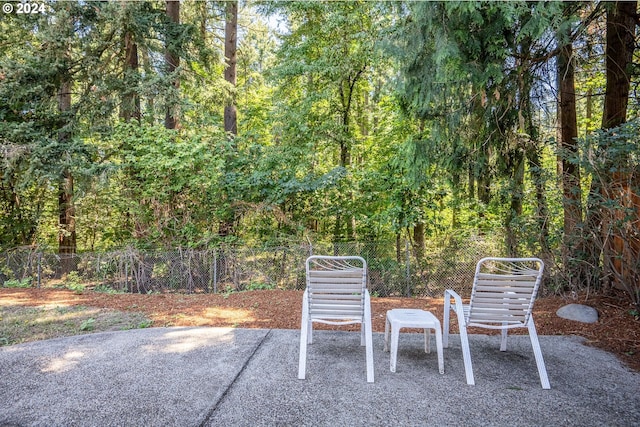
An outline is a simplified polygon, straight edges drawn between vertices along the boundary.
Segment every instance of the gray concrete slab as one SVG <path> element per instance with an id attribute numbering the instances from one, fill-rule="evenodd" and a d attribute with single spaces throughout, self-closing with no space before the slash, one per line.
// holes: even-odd
<path id="1" fill-rule="evenodd" d="M 445 375 L 438 374 L 436 351 L 425 355 L 421 333 L 401 333 L 396 374 L 389 371 L 389 354 L 383 352 L 383 334 L 374 334 L 375 383 L 366 383 L 364 347 L 360 347 L 359 333 L 316 331 L 308 351 L 307 380 L 297 380 L 298 330 L 262 330 L 203 328 L 154 328 L 142 330 L 85 335 L 0 348 L 0 425 L 41 426 L 312 426 L 401 425 L 405 426 L 444 425 L 530 426 L 549 425 L 578 426 L 640 426 L 640 375 L 623 366 L 612 354 L 583 345 L 578 337 L 540 336 L 552 390 L 542 390 L 528 336 L 510 336 L 508 352 L 499 352 L 499 336 L 471 335 L 470 340 L 476 386 L 466 385 L 458 335 L 453 335 L 445 352 Z"/>
<path id="2" fill-rule="evenodd" d="M 180 426 L 198 425 L 207 418 L 213 406 L 227 391 L 267 334 L 268 330 L 243 330 L 215 328 L 152 328 L 121 332 L 99 333 L 0 348 L 0 425 L 41 426 Z"/>

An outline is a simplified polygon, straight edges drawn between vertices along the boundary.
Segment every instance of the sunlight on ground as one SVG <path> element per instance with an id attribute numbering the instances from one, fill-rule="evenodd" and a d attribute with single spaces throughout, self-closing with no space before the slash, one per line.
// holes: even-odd
<path id="1" fill-rule="evenodd" d="M 68 306 L 57 304 L 50 304 L 38 306 L 7 305 L 0 301 L 0 347 L 14 344 L 73 335 L 90 332 L 99 332 L 140 328 L 151 326 L 151 321 L 140 313 L 128 313 L 79 305 Z"/>
<path id="2" fill-rule="evenodd" d="M 0 306 L 31 306 L 38 305 L 36 306 L 51 308 L 61 306 L 68 307 L 77 304 L 71 304 L 68 300 L 64 299 L 59 299 L 55 300 L 48 304 L 44 305 L 38 302 L 34 303 L 33 299 L 29 297 L 29 292 L 19 293 L 5 293 L 4 291 L 0 298 Z"/>
<path id="3" fill-rule="evenodd" d="M 38 324 L 43 324 L 53 322 L 68 321 L 87 318 L 85 317 L 97 315 L 102 311 L 96 308 L 85 308 L 81 306 L 77 306 L 76 311 L 71 311 L 74 309 L 64 308 L 69 306 L 50 305 L 38 307 L 42 309 L 38 318 L 33 320 L 32 322 Z"/>
<path id="4" fill-rule="evenodd" d="M 176 353 L 186 353 L 204 347 L 215 345 L 225 345 L 235 343 L 234 328 L 208 328 L 199 330 L 189 329 L 181 329 L 168 332 L 158 339 L 155 343 L 143 346 L 142 349 L 147 352 Z"/>
<path id="5" fill-rule="evenodd" d="M 242 326 L 243 323 L 257 321 L 251 310 L 229 308 L 211 307 L 196 313 L 190 314 L 181 313 L 176 316 L 180 318 L 180 323 L 196 326 L 225 325 L 231 327 Z"/>
<path id="6" fill-rule="evenodd" d="M 0 300 L 0 306 L 29 306 L 34 304 L 30 304 L 30 298 L 18 297 L 8 297 L 4 294 Z M 69 306 L 70 304 L 61 301 L 49 304 L 48 303 L 47 307 L 63 306 Z M 38 304 L 39 306 L 43 305 Z"/>
<path id="7" fill-rule="evenodd" d="M 200 315 L 206 318 L 213 319 L 218 319 L 230 322 L 246 320 L 244 321 L 253 321 L 256 319 L 252 316 L 252 312 L 249 310 L 241 309 L 219 308 L 212 307 L 207 309 Z"/>
<path id="8" fill-rule="evenodd" d="M 0 304 L 0 312 L 9 320 L 15 324 L 23 323 L 28 324 L 32 327 L 39 325 L 46 325 L 58 322 L 67 322 L 71 321 L 82 320 L 92 316 L 97 316 L 101 310 L 97 308 L 89 308 L 82 306 L 70 306 L 54 304 L 32 307 L 20 307 L 20 305 L 13 306 L 5 310 L 1 310 L 4 304 Z M 0 320 L 5 319 L 1 315 Z"/>
<path id="9" fill-rule="evenodd" d="M 84 358 L 84 353 L 79 351 L 71 351 L 66 353 L 63 357 L 51 360 L 47 367 L 43 368 L 43 372 L 59 373 L 63 372 L 68 371 L 75 367 L 79 364 L 79 359 Z"/>

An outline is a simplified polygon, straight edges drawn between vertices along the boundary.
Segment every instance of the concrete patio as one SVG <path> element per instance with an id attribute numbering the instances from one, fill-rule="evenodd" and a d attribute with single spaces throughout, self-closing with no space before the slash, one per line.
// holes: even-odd
<path id="1" fill-rule="evenodd" d="M 510 336 L 508 352 L 500 352 L 498 336 L 471 335 L 470 340 L 476 386 L 466 385 L 459 337 L 455 334 L 444 353 L 445 375 L 438 374 L 436 351 L 425 355 L 421 333 L 401 334 L 396 374 L 389 371 L 389 353 L 383 353 L 383 334 L 374 334 L 375 383 L 366 383 L 364 347 L 359 347 L 359 333 L 317 331 L 309 350 L 306 380 L 297 380 L 299 330 L 272 330 L 205 328 L 154 328 L 77 336 L 0 348 L 0 425 L 9 426 L 385 426 L 463 425 L 528 426 L 551 425 L 576 426 L 640 426 L 640 374 L 628 370 L 611 354 L 582 344 L 577 337 L 540 336 L 552 390 L 542 390 L 528 336 Z"/>

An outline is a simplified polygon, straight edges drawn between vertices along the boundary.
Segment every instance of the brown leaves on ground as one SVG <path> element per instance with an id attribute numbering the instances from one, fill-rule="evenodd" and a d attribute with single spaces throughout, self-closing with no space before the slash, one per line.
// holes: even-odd
<path id="1" fill-rule="evenodd" d="M 238 292 L 227 294 L 115 294 L 85 291 L 80 294 L 61 289 L 26 289 L 0 288 L 0 306 L 84 306 L 88 308 L 102 308 L 134 313 L 141 313 L 153 321 L 153 326 L 204 326 L 279 329 L 300 329 L 302 291 L 266 290 Z M 620 295 L 591 295 L 587 298 L 570 299 L 557 296 L 540 298 L 535 303 L 534 314 L 538 335 L 576 335 L 586 338 L 586 343 L 613 353 L 634 370 L 640 371 L 640 322 L 633 317 L 629 301 Z M 431 298 L 372 298 L 373 328 L 375 332 L 383 332 L 386 311 L 393 308 L 418 308 L 430 311 L 442 320 L 443 300 Z M 562 306 L 571 303 L 584 304 L 596 308 L 600 320 L 593 325 L 559 318 L 555 313 Z M 450 331 L 457 334 L 457 327 L 454 321 Z M 318 325 L 319 329 L 331 329 L 326 325 Z M 523 328 L 513 333 L 527 333 Z M 473 333 L 486 333 L 483 329 Z M 357 330 L 357 326 L 352 326 L 351 330 Z"/>

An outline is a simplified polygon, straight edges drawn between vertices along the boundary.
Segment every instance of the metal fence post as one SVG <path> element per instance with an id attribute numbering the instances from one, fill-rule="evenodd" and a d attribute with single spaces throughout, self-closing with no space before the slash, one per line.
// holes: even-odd
<path id="1" fill-rule="evenodd" d="M 214 248 L 213 270 L 213 292 L 217 294 L 217 249 Z"/>
<path id="2" fill-rule="evenodd" d="M 409 242 L 407 241 L 405 242 L 406 258 L 406 293 L 405 291 L 406 297 L 410 297 L 411 296 L 410 287 L 410 259 Z"/>
<path id="3" fill-rule="evenodd" d="M 40 252 L 38 252 L 37 271 L 37 288 L 40 288 L 41 286 L 41 271 L 42 257 L 42 253 Z"/>
<path id="4" fill-rule="evenodd" d="M 311 241 L 308 236 L 306 236 L 307 242 L 308 240 L 309 248 L 309 256 L 313 256 L 313 245 Z"/>
<path id="5" fill-rule="evenodd" d="M 96 267 L 96 276 L 99 280 L 101 279 L 100 272 L 100 253 L 97 254 Z"/>

